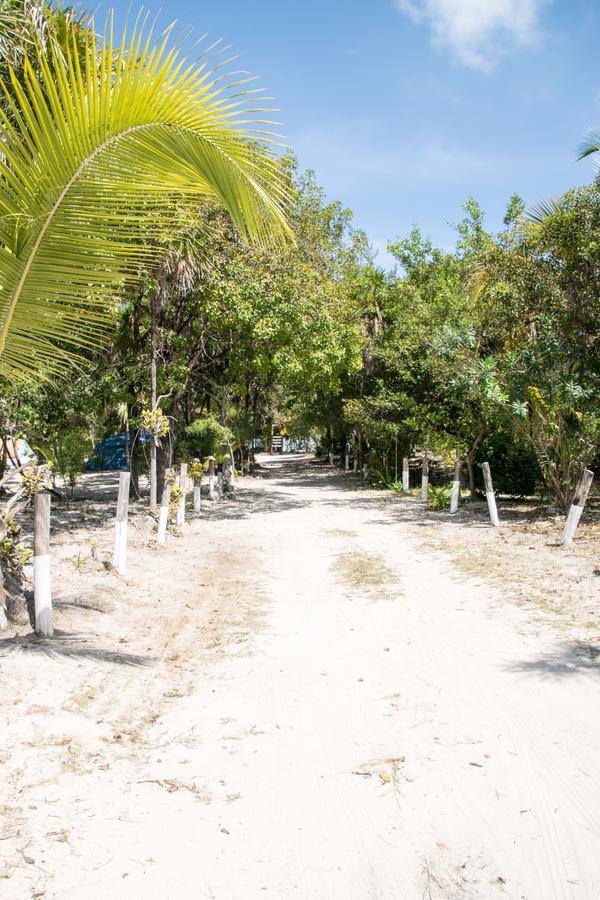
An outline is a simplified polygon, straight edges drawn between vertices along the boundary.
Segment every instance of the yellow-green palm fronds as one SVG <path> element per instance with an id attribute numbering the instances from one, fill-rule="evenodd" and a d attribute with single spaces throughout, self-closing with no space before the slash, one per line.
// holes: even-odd
<path id="1" fill-rule="evenodd" d="M 3 86 L 4 111 L 0 113 L 0 373 L 15 379 L 57 373 L 73 360 L 81 347 L 94 345 L 109 321 L 124 280 L 138 277 L 142 267 L 153 264 L 159 252 L 158 241 L 207 198 L 224 206 L 242 235 L 262 244 L 288 239 L 286 182 L 275 152 L 275 137 L 262 130 L 270 125 L 260 120 L 266 111 L 254 107 L 255 93 L 244 78 L 224 82 L 220 60 L 214 61 L 214 47 L 192 61 L 171 38 L 169 29 L 157 38 L 143 23 L 114 43 L 110 24 L 104 40 L 98 40 L 91 26 L 82 54 L 80 32 L 61 49 L 51 48 L 26 61 L 21 81 L 12 72 L 11 83 Z"/>

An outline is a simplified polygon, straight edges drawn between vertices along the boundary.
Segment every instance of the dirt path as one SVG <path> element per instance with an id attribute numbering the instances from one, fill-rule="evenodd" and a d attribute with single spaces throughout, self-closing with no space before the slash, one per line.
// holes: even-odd
<path id="1" fill-rule="evenodd" d="M 82 699 L 79 711 L 62 707 L 54 732 L 76 736 L 87 755 L 72 772 L 61 767 L 46 778 L 31 779 L 33 747 L 11 782 L 20 794 L 17 813 L 12 805 L 7 843 L 21 850 L 25 863 L 0 880 L 0 896 L 54 898 L 215 898 L 215 900 L 254 900 L 264 896 L 299 900 L 591 899 L 600 896 L 600 674 L 595 649 L 549 627 L 543 630 L 527 611 L 506 602 L 483 583 L 457 576 L 444 557 L 420 546 L 416 500 L 401 516 L 397 499 L 373 491 L 357 491 L 355 482 L 304 462 L 270 463 L 269 478 L 245 481 L 236 501 L 210 510 L 187 538 L 187 555 L 180 557 L 179 582 L 167 573 L 179 601 L 173 623 L 180 622 L 172 637 L 164 637 L 165 618 L 139 640 L 159 642 L 161 633 L 176 659 L 144 670 L 78 659 L 62 661 L 61 683 L 79 666 L 72 690 Z M 36 676 L 59 692 L 46 658 L 35 657 Z M 176 618 L 187 607 L 205 609 L 196 623 Z M 31 665 L 31 656 L 13 653 L 2 665 Z M 46 752 L 65 752 L 58 742 Z"/>

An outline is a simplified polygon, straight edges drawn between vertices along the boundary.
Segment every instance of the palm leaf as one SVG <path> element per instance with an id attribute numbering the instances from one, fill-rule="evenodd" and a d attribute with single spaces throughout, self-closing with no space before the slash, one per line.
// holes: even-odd
<path id="1" fill-rule="evenodd" d="M 81 35 L 72 37 L 61 51 L 54 48 L 25 63 L 22 83 L 14 74 L 3 90 L 6 112 L 0 112 L 3 157 L 0 161 L 0 373 L 14 379 L 55 374 L 77 359 L 78 348 L 95 345 L 108 325 L 126 280 L 139 278 L 143 267 L 156 264 L 161 238 L 178 227 L 207 198 L 224 206 L 242 235 L 261 244 L 288 239 L 286 182 L 274 150 L 274 136 L 262 133 L 261 110 L 253 109 L 254 92 L 238 82 L 222 83 L 219 60 L 210 62 L 214 47 L 193 63 L 165 33 L 155 41 L 150 30 L 138 25 L 115 46 L 111 28 L 99 46 L 92 26 L 81 54 Z"/>
<path id="2" fill-rule="evenodd" d="M 578 148 L 577 153 L 578 159 L 580 160 L 597 152 L 600 151 L 600 129 L 596 129 L 591 131 L 590 131 Z"/>

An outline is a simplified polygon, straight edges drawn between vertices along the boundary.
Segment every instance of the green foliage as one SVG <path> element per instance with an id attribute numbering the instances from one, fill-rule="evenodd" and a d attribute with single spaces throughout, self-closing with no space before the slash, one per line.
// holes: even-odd
<path id="1" fill-rule="evenodd" d="M 229 451 L 229 447 L 234 443 L 234 436 L 231 430 L 214 419 L 209 417 L 197 419 L 185 428 L 185 434 L 188 447 L 196 456 L 205 457 L 212 455 L 220 461 Z"/>
<path id="2" fill-rule="evenodd" d="M 264 246 L 290 235 L 284 211 L 288 198 L 283 174 L 266 138 L 258 138 L 247 122 L 249 100 L 255 103 L 255 91 L 244 94 L 236 75 L 229 86 L 206 65 L 215 47 L 206 48 L 203 64 L 192 63 L 170 39 L 169 30 L 156 39 L 139 23 L 113 45 L 112 26 L 99 43 L 93 21 L 83 35 L 83 53 L 79 43 L 80 31 L 74 20 L 67 21 L 64 45 L 35 43 L 25 54 L 22 73 L 9 68 L 6 86 L 0 88 L 0 105 L 9 111 L 3 115 L 0 178 L 0 372 L 15 380 L 62 374 L 82 349 L 95 345 L 114 323 L 115 299 L 127 283 L 139 283 L 142 272 L 160 261 L 163 236 L 178 230 L 203 200 L 215 201 L 227 211 L 238 232 Z"/>
<path id="3" fill-rule="evenodd" d="M 450 485 L 437 486 L 428 484 L 427 507 L 433 510 L 441 510 L 449 507 L 450 503 L 452 489 Z"/>
<path id="4" fill-rule="evenodd" d="M 12 516 L 2 522 L 0 542 L 0 571 L 8 573 L 18 581 L 23 581 L 24 567 L 31 558 L 33 553 L 31 549 L 26 547 L 24 543 L 16 541 L 22 529 Z"/>
<path id="5" fill-rule="evenodd" d="M 491 466 L 494 486 L 497 493 L 522 497 L 534 495 L 539 491 L 542 480 L 542 474 L 534 449 L 524 436 L 510 428 L 508 421 L 504 429 L 494 430 L 484 437 L 477 451 L 476 459 L 477 487 L 483 491 L 484 485 L 481 470 L 481 463 L 488 460 Z"/>
<path id="6" fill-rule="evenodd" d="M 84 462 L 91 450 L 91 444 L 89 432 L 79 427 L 72 427 L 56 434 L 53 444 L 49 446 L 43 446 L 39 448 L 43 453 L 46 459 L 51 463 L 51 467 L 61 475 L 65 484 L 73 490 L 82 471 Z"/>

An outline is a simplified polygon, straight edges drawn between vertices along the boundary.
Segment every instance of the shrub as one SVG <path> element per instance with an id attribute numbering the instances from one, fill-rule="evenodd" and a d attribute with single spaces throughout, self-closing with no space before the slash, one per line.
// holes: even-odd
<path id="1" fill-rule="evenodd" d="M 427 507 L 433 510 L 440 510 L 449 507 L 451 496 L 451 485 L 444 485 L 440 486 L 428 485 L 428 496 Z"/>
<path id="2" fill-rule="evenodd" d="M 223 458 L 233 443 L 234 437 L 230 429 L 222 425 L 215 418 L 208 417 L 197 419 L 185 428 L 186 448 L 192 456 L 201 457 L 214 456 L 219 459 Z"/>
<path id="3" fill-rule="evenodd" d="M 478 450 L 476 461 L 476 479 L 477 487 L 484 491 L 481 463 L 486 461 L 490 463 L 495 492 L 522 497 L 534 494 L 539 491 L 542 481 L 542 477 L 535 453 L 528 443 L 519 437 L 504 431 L 496 431 L 484 438 Z"/>

